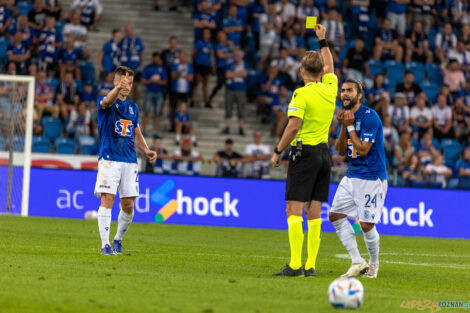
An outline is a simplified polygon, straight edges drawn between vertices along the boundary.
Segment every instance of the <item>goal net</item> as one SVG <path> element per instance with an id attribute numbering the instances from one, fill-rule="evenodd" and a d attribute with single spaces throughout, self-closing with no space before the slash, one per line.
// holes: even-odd
<path id="1" fill-rule="evenodd" d="M 0 214 L 20 214 L 24 216 L 28 215 L 29 188 L 30 176 L 33 123 L 34 89 L 35 78 L 31 76 L 22 76 L 0 75 Z"/>

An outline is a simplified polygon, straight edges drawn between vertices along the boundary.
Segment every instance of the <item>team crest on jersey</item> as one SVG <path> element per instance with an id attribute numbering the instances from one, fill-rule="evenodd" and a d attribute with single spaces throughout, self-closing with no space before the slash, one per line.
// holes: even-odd
<path id="1" fill-rule="evenodd" d="M 134 115 L 134 112 L 132 107 L 129 107 L 129 111 L 131 115 Z"/>
<path id="2" fill-rule="evenodd" d="M 369 210 L 365 210 L 364 213 L 364 218 L 365 220 L 369 220 L 370 218 L 370 211 Z"/>
<path id="3" fill-rule="evenodd" d="M 132 133 L 133 126 L 132 121 L 123 119 L 120 119 L 116 121 L 115 126 L 115 132 L 117 133 L 121 136 L 127 137 L 131 137 Z"/>

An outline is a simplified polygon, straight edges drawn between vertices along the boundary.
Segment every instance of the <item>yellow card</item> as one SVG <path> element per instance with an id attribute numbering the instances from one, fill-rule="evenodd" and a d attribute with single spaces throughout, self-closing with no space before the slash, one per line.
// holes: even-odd
<path id="1" fill-rule="evenodd" d="M 306 19 L 306 29 L 314 29 L 317 23 L 317 17 L 315 16 L 307 16 Z"/>

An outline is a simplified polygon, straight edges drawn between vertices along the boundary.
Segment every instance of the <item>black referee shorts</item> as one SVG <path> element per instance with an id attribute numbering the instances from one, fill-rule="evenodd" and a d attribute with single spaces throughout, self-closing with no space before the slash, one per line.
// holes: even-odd
<path id="1" fill-rule="evenodd" d="M 328 201 L 330 177 L 332 162 L 327 143 L 314 146 L 308 145 L 303 145 L 301 156 L 295 156 L 296 152 L 296 148 L 292 146 L 289 162 L 287 175 L 285 200 L 307 202 L 312 200 L 324 202 Z"/>

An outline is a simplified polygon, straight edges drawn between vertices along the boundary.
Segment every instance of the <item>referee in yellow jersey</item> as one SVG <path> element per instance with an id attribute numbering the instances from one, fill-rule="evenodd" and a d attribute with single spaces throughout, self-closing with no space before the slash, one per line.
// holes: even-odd
<path id="1" fill-rule="evenodd" d="M 332 164 L 327 142 L 329 130 L 335 109 L 335 103 L 338 90 L 338 80 L 334 72 L 333 59 L 325 39 L 326 29 L 318 23 L 315 27 L 316 34 L 320 41 L 320 51 L 307 51 L 301 60 L 302 66 L 300 70 L 305 86 L 295 90 L 288 108 L 288 114 L 289 120 L 282 137 L 275 149 L 272 158 L 272 164 L 276 167 L 280 165 L 280 154 L 291 143 L 291 150 L 288 168 L 286 186 L 286 209 L 291 256 L 290 261 L 276 276 L 315 276 L 315 266 L 321 238 L 321 205 L 323 201 L 328 201 L 330 172 Z M 303 212 L 304 206 L 308 225 L 308 258 L 304 267 L 302 266 L 303 228 Z"/>

